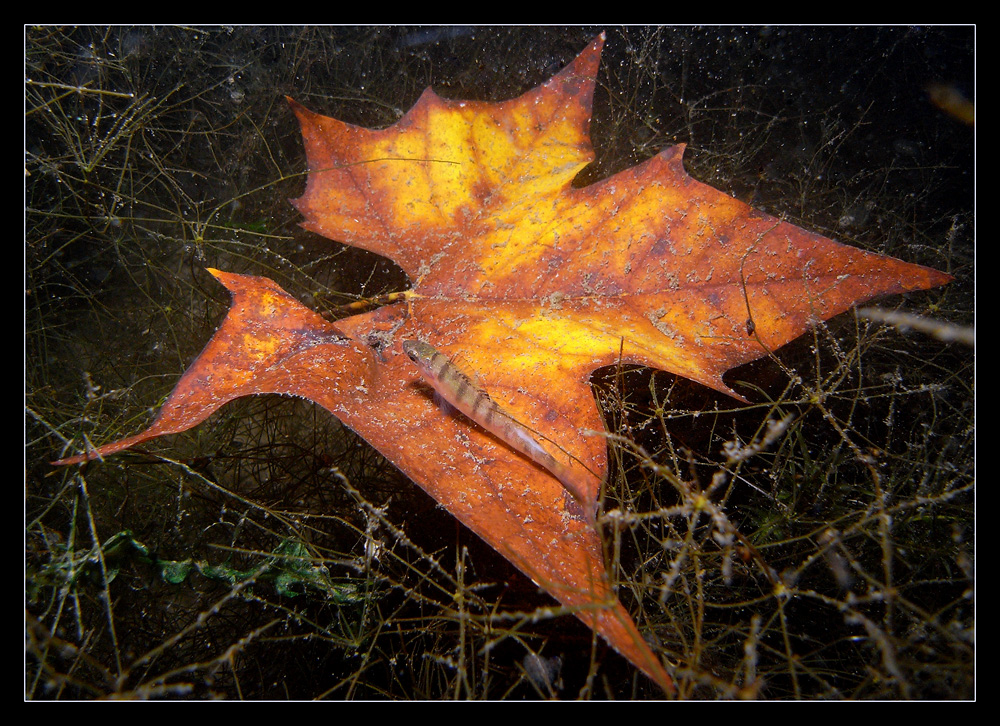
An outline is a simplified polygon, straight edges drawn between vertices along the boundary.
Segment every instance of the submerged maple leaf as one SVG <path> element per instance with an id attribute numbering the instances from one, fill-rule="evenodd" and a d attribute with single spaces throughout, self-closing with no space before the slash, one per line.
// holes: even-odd
<path id="1" fill-rule="evenodd" d="M 554 477 L 467 419 L 442 412 L 401 347 L 405 340 L 425 340 L 475 373 L 500 408 L 545 439 L 584 480 L 586 505 L 593 508 L 606 470 L 605 441 L 590 433 L 603 428 L 588 382 L 594 369 L 620 361 L 668 370 L 740 399 L 721 379 L 726 370 L 774 351 L 815 324 L 876 295 L 924 289 L 949 281 L 944 273 L 842 245 L 769 216 L 689 177 L 682 167 L 683 145 L 668 148 L 644 164 L 582 189 L 571 186 L 575 175 L 594 158 L 587 129 L 603 35 L 546 84 L 504 103 L 446 101 L 429 89 L 400 121 L 385 130 L 366 130 L 310 112 L 291 100 L 302 127 L 310 172 L 307 190 L 295 203 L 314 232 L 386 256 L 401 266 L 413 284 L 401 302 L 331 324 L 264 279 L 211 271 L 234 295 L 231 311 L 214 338 L 182 378 L 150 428 L 135 436 L 59 462 L 72 463 L 112 453 L 153 437 L 188 429 L 234 398 L 259 392 L 307 396 L 355 430 L 444 506 L 670 693 L 674 684 L 614 594 L 604 568 L 599 533 Z"/>

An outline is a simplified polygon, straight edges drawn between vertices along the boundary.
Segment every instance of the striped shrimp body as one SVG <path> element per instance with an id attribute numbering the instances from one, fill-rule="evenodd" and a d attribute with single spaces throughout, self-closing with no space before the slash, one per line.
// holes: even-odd
<path id="1" fill-rule="evenodd" d="M 585 495 L 586 487 L 579 479 L 573 470 L 556 459 L 543 447 L 529 430 L 505 412 L 494 402 L 486 391 L 477 386 L 454 364 L 444 355 L 425 342 L 413 340 L 402 341 L 403 350 L 417 367 L 422 376 L 447 402 L 483 428 L 554 475 L 566 490 L 588 512 L 594 511 L 590 499 Z"/>

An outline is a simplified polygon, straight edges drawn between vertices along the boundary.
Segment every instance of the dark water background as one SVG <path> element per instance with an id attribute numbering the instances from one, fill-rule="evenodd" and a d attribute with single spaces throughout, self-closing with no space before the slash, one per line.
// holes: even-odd
<path id="1" fill-rule="evenodd" d="M 606 29 L 591 131 L 598 159 L 578 180 L 585 184 L 632 166 L 674 143 L 688 143 L 685 164 L 691 175 L 774 215 L 852 245 L 945 270 L 958 278 L 945 294 L 914 296 L 908 309 L 957 324 L 973 323 L 975 130 L 929 102 L 932 83 L 974 99 L 975 35 L 971 27 L 500 27 L 29 27 L 25 29 L 25 250 L 26 544 L 29 634 L 27 698 L 89 698 L 118 693 L 163 697 L 342 698 L 534 697 L 550 694 L 525 675 L 525 643 L 564 664 L 561 697 L 579 696 L 591 659 L 590 632 L 568 617 L 532 625 L 524 642 L 477 632 L 477 648 L 466 643 L 438 568 L 454 574 L 460 548 L 468 547 L 469 582 L 484 582 L 486 602 L 518 612 L 541 606 L 544 597 L 325 412 L 303 402 L 264 398 L 234 403 L 195 430 L 87 469 L 84 478 L 46 464 L 89 440 L 102 444 L 141 430 L 225 314 L 229 300 L 203 268 L 269 276 L 305 303 L 332 315 L 339 304 L 408 287 L 393 263 L 305 232 L 289 202 L 304 190 L 305 155 L 286 95 L 323 114 L 368 127 L 386 127 L 400 118 L 428 84 L 446 98 L 500 101 L 546 81 Z M 971 630 L 971 494 L 955 497 L 904 526 L 891 556 L 885 533 L 873 554 L 857 553 L 860 571 L 886 573 L 877 558 L 894 560 L 916 603 L 896 624 L 886 608 L 867 611 L 877 631 L 835 612 L 851 596 L 827 576 L 829 610 L 791 602 L 787 632 L 776 626 L 777 605 L 762 607 L 769 672 L 761 697 L 963 698 L 972 695 L 971 643 L 961 634 Z M 907 503 L 972 486 L 974 429 L 971 352 L 928 340 L 895 338 L 867 347 L 860 391 L 879 391 L 858 413 L 838 408 L 833 416 L 862 443 L 883 449 L 895 464 L 917 459 L 890 487 Z M 251 568 L 282 541 L 304 542 L 332 576 L 365 580 L 384 594 L 350 611 L 308 589 L 293 599 L 262 582 L 239 594 L 207 577 L 168 587 L 147 559 L 126 556 L 110 585 L 107 568 L 69 577 L 73 555 L 126 530 L 165 561 L 203 560 Z M 749 605 L 713 619 L 719 647 L 688 667 L 701 676 L 698 697 L 733 695 L 706 674 L 732 686 L 755 609 Z M 866 478 L 819 414 L 803 443 L 800 481 Z M 710 476 L 725 437 L 761 422 L 734 415 L 682 421 L 670 436 L 693 453 L 691 471 Z M 850 499 L 833 483 L 804 502 L 776 539 L 782 546 L 815 530 L 814 521 L 851 517 L 830 502 Z M 596 697 L 656 696 L 628 665 L 598 644 Z M 400 541 L 361 501 L 380 508 L 417 543 L 387 564 L 371 559 Z M 624 547 L 623 568 L 640 583 L 656 536 Z M 732 405 L 667 376 L 686 410 Z M 765 362 L 731 374 L 780 393 L 783 375 Z M 747 533 L 766 530 L 771 500 L 753 501 L 740 499 Z M 803 373 L 818 359 L 807 340 L 787 352 L 785 362 Z M 791 632 L 798 655 L 822 653 L 797 672 L 778 633 Z M 618 386 L 644 406 L 649 373 Z M 790 568 L 811 555 L 776 548 Z M 854 321 L 831 322 L 831 336 L 850 335 Z M 360 495 L 347 494 L 330 467 L 343 472 Z M 691 651 L 666 638 L 667 658 Z M 648 440 L 648 426 L 635 434 L 652 451 L 665 445 Z M 206 611 L 210 627 L 186 628 Z"/>

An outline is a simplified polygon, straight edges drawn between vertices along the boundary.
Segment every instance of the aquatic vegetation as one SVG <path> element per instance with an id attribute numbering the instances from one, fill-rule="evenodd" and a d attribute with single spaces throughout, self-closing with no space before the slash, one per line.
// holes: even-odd
<path id="1" fill-rule="evenodd" d="M 942 363 L 950 354 L 949 349 L 927 341 L 902 338 L 877 326 L 846 326 L 842 323 L 820 328 L 814 336 L 815 355 L 806 348 L 784 350 L 751 377 L 741 371 L 728 381 L 752 380 L 772 403 L 768 407 L 731 412 L 731 404 L 704 399 L 705 394 L 658 374 L 645 379 L 628 367 L 613 369 L 602 390 L 603 410 L 617 436 L 610 452 L 615 480 L 607 495 L 621 498 L 621 507 L 605 502 L 609 562 L 626 585 L 621 592 L 637 598 L 639 618 L 662 639 L 670 661 L 686 664 L 682 674 L 686 695 L 870 695 L 877 693 L 915 697 L 940 692 L 927 689 L 925 677 L 915 677 L 914 662 L 928 663 L 927 652 L 939 654 L 931 662 L 963 662 L 968 648 L 961 637 L 951 637 L 943 650 L 941 638 L 962 629 L 936 627 L 949 619 L 967 623 L 960 596 L 931 620 L 919 614 L 928 608 L 918 604 L 929 596 L 912 566 L 913 541 L 953 543 L 932 556 L 920 555 L 921 573 L 928 573 L 931 560 L 941 567 L 952 561 L 958 569 L 931 576 L 931 580 L 949 579 L 960 591 L 967 587 L 962 551 L 968 539 L 962 522 L 968 519 L 967 493 L 971 484 L 971 434 L 968 409 L 954 403 L 970 395 L 959 363 Z M 420 506 L 402 506 L 406 482 L 398 479 L 388 490 L 384 485 L 393 472 L 376 466 L 377 459 L 351 445 L 343 447 L 346 459 L 362 465 L 350 466 L 326 453 L 339 448 L 318 446 L 291 416 L 279 415 L 278 420 L 299 434 L 287 440 L 299 468 L 317 467 L 304 481 L 315 481 L 312 497 L 337 498 L 345 493 L 365 491 L 360 500 L 378 502 L 366 507 L 351 493 L 339 510 L 333 503 L 295 498 L 302 488 L 288 483 L 301 480 L 293 472 L 291 457 L 255 455 L 256 432 L 281 430 L 267 424 L 269 411 L 281 411 L 282 403 L 236 403 L 192 441 L 194 457 L 185 462 L 186 437 L 169 442 L 170 458 L 156 465 L 172 484 L 161 489 L 161 495 L 179 515 L 195 511 L 191 497 L 181 498 L 187 486 L 204 487 L 222 499 L 240 492 L 243 521 L 254 523 L 267 512 L 281 527 L 320 526 L 344 517 L 361 548 L 351 555 L 343 544 L 331 549 L 327 561 L 363 561 L 391 572 L 401 550 L 417 553 L 418 569 L 428 577 L 416 581 L 436 584 L 415 588 L 406 576 L 391 576 L 406 604 L 437 603 L 441 632 L 458 634 L 461 650 L 431 646 L 438 657 L 407 665 L 418 673 L 440 675 L 438 692 L 459 695 L 487 695 L 485 674 L 503 674 L 503 655 L 529 632 L 538 632 L 538 613 L 519 613 L 518 601 L 504 595 L 499 618 L 484 618 L 482 613 L 495 612 L 496 594 L 467 579 L 471 561 L 481 573 L 485 555 L 481 551 L 470 561 L 458 546 L 446 548 L 452 555 L 430 546 L 434 539 L 415 542 L 411 526 L 403 536 L 398 513 L 420 510 Z M 165 214 L 155 223 L 137 213 L 119 218 L 128 229 L 111 248 L 126 256 L 118 261 L 99 250 L 91 265 L 69 265 L 63 257 L 54 268 L 28 266 L 40 283 L 33 291 L 53 290 L 59 272 L 79 291 L 81 318 L 100 319 L 103 306 L 128 302 L 120 293 L 95 307 L 95 286 L 136 269 L 155 276 L 157 265 L 136 266 L 126 258 L 130 253 L 140 260 L 158 245 L 176 255 L 159 258 L 170 273 L 158 276 L 168 304 L 158 304 L 159 315 L 138 314 L 114 328 L 119 334 L 132 323 L 138 335 L 147 329 L 146 355 L 137 358 L 132 350 L 130 366 L 116 366 L 133 374 L 122 386 L 101 372 L 100 357 L 77 358 L 74 366 L 42 367 L 48 389 L 29 383 L 30 390 L 50 392 L 28 397 L 34 431 L 50 453 L 52 437 L 82 430 L 106 440 L 115 416 L 120 416 L 119 429 L 125 434 L 140 428 L 136 420 L 171 384 L 160 377 L 180 370 L 194 350 L 182 348 L 206 339 L 205 334 L 163 336 L 160 331 L 191 324 L 191 312 L 200 308 L 203 327 L 212 328 L 220 308 L 205 309 L 203 292 L 185 295 L 177 285 L 176 270 L 204 265 L 236 270 L 251 248 L 258 247 L 264 261 L 249 269 L 279 273 L 281 285 L 301 297 L 330 289 L 348 289 L 341 278 L 336 285 L 315 285 L 315 247 L 305 250 L 295 263 L 286 267 L 276 245 L 213 228 L 216 212 L 237 197 L 243 205 L 253 204 L 257 190 L 290 178 L 291 172 L 278 173 L 270 178 L 250 181 L 243 191 L 215 197 L 200 209 L 182 204 L 185 214 Z M 113 516 L 125 504 L 135 508 L 136 497 L 128 495 L 139 474 L 156 470 L 127 459 L 69 475 L 64 494 L 51 498 L 55 506 L 40 510 L 46 517 L 32 520 L 35 532 L 57 512 L 96 512 L 78 530 L 100 542 L 105 540 L 87 529 Z M 911 225 L 914 214 L 902 214 L 899 230 L 919 230 L 921 234 L 886 235 L 883 229 L 873 227 L 852 241 L 876 245 L 881 250 L 960 273 L 967 261 L 962 252 L 970 218 L 940 213 L 923 226 Z M 779 175 L 773 166 L 756 188 L 759 194 L 767 195 L 767 178 L 780 179 L 776 187 L 794 192 L 784 198 L 800 201 L 793 214 L 836 207 L 832 200 L 853 204 L 859 188 L 848 183 L 826 188 L 813 173 Z M 712 113 L 696 94 L 686 93 L 688 141 L 730 164 L 755 155 L 734 135 L 728 147 L 721 129 L 713 139 L 703 134 Z M 49 351 L 58 350 L 62 336 L 52 313 L 59 312 L 65 320 L 67 298 L 41 296 L 28 318 L 31 353 L 38 360 L 58 355 L 37 356 L 37 341 L 47 341 Z M 652 69 L 670 56 L 660 51 L 671 38 L 665 31 L 649 33 L 624 41 L 634 56 L 633 69 Z M 814 639 L 808 623 L 817 613 L 845 605 L 842 639 L 832 639 L 829 647 L 803 651 Z M 859 127 L 819 106 L 831 124 L 815 127 L 818 139 L 827 134 L 828 144 L 818 147 L 844 156 L 844 134 Z M 890 678 L 852 680 L 847 664 L 874 652 L 880 654 L 874 672 Z M 963 323 L 961 290 L 932 299 L 938 314 Z M 763 440 L 767 421 L 784 420 L 788 411 L 796 414 L 784 437 L 769 446 L 752 447 Z M 632 151 L 657 147 L 657 134 L 640 133 L 650 126 L 638 118 L 634 132 L 615 137 L 629 140 Z M 924 167 L 923 178 L 903 172 L 925 200 L 943 166 Z M 844 178 L 832 156 L 813 152 L 812 161 L 826 178 Z M 532 652 L 543 652 L 536 645 L 544 640 L 546 657 L 567 646 L 567 639 L 533 635 Z M 789 133 L 781 120 L 791 114 L 775 113 L 772 124 L 751 143 Z M 383 289 L 393 289 L 392 273 L 373 290 L 363 286 L 373 278 L 366 273 L 358 276 L 359 292 L 371 298 Z M 727 112 L 745 107 L 760 112 L 763 103 L 748 96 L 749 106 L 731 98 L 720 104 Z M 755 552 L 781 577 L 776 583 L 755 580 L 761 574 Z M 413 643 L 430 639 L 439 629 L 423 627 L 401 637 Z M 613 659 L 585 656 L 584 661 L 605 673 L 615 671 Z M 899 630 L 901 622 L 919 620 L 930 635 L 915 640 L 912 629 Z M 29 205 L 42 223 L 56 221 L 49 205 Z M 55 415 L 52 403 L 60 398 L 72 404 L 72 416 Z M 151 178 L 169 180 L 173 166 L 162 163 L 162 151 L 158 171 L 150 169 Z M 276 493 L 291 490 L 288 511 L 275 510 Z M 232 529 L 225 522 L 233 510 L 227 508 L 220 518 L 220 528 L 243 537 L 248 527 Z M 117 474 L 120 485 L 95 487 L 90 480 Z M 409 104 L 390 99 L 381 106 L 391 122 L 394 108 L 405 108 Z M 746 458 L 719 455 L 724 441 L 734 450 L 747 452 Z M 389 650 L 378 650 L 372 664 L 392 661 Z M 108 621 L 109 609 L 93 608 L 97 623 Z M 893 595 L 891 611 L 884 605 L 901 584 L 912 596 Z M 950 521 L 940 539 L 926 529 Z M 579 673 L 562 672 L 563 683 L 579 683 Z M 887 161 L 880 168 L 897 183 L 895 167 Z M 274 225 L 272 234 L 296 234 L 290 226 Z M 152 246 L 146 250 L 125 243 L 134 239 L 147 240 Z M 215 488 L 221 472 L 233 473 L 225 487 Z M 879 206 L 900 215 L 906 206 L 888 203 Z M 726 539 L 735 529 L 748 540 L 735 543 Z M 132 235 L 136 227 L 158 231 L 159 235 Z M 113 640 L 108 654 L 125 653 L 126 649 Z M 823 572 L 838 573 L 831 585 L 823 585 Z M 118 354 L 111 346 L 98 348 L 106 359 Z M 125 169 L 122 158 L 107 152 L 103 163 L 113 160 Z M 320 258 L 340 262 L 346 261 L 345 252 Z M 142 387 L 154 387 L 157 381 L 165 382 L 152 397 Z M 709 176 L 720 173 L 718 162 L 708 162 Z M 165 189 L 184 190 L 183 176 Z M 383 510 L 389 491 L 396 513 Z M 698 40 L 698 33 L 678 36 L 687 44 Z M 920 659 L 907 659 L 913 648 L 922 648 Z M 82 225 L 92 217 L 62 217 Z M 375 679 L 375 671 L 364 665 L 365 679 Z M 66 508 L 76 495 L 82 509 Z M 466 536 L 461 545 L 475 549 L 475 542 Z M 331 435 L 351 437 L 332 425 Z M 613 113 L 612 122 L 618 129 L 623 117 Z M 810 226 L 823 229 L 822 214 Z M 86 187 L 68 198 L 82 200 Z M 144 295 L 132 296 L 142 311 Z M 171 350 L 171 360 L 156 354 L 161 350 Z M 122 575 L 107 586 L 121 588 Z M 41 334 L 31 335 L 33 319 L 44 323 L 33 327 Z M 274 542 L 255 549 L 266 552 L 274 548 Z M 66 536 L 66 526 L 48 530 Z M 944 669 L 931 679 L 941 685 Z M 928 674 L 933 669 L 919 665 L 919 673 Z M 827 216 L 835 226 L 840 213 Z M 507 662 L 521 662 L 523 651 Z M 937 450 L 936 460 L 922 453 Z M 112 223 L 108 230 L 113 236 L 119 228 Z M 170 266 L 170 259 L 183 260 L 183 264 Z M 446 597 L 435 597 L 439 584 Z M 41 165 L 28 169 L 34 178 Z M 430 681 L 417 679 L 412 682 L 430 686 Z M 93 508 L 106 500 L 104 511 Z M 178 528 L 189 519 L 178 517 Z M 290 162 L 284 169 L 302 168 Z M 392 533 L 387 541 L 377 533 Z M 37 225 L 44 239 L 45 224 Z M 245 417 L 256 409 L 262 415 Z M 936 587 L 936 596 L 948 592 Z M 734 591 L 732 581 L 743 583 Z M 831 618 L 821 618 L 828 628 Z M 934 406 L 921 405 L 928 398 Z M 883 183 L 868 189 L 884 189 Z M 952 695 L 963 692 L 953 686 Z M 263 535 L 271 526 L 258 529 Z"/>

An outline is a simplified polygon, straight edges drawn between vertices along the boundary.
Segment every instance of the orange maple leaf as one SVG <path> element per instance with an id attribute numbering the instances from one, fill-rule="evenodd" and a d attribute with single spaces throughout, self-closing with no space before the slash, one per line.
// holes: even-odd
<path id="1" fill-rule="evenodd" d="M 291 100 L 302 127 L 310 172 L 306 193 L 295 202 L 311 231 L 386 256 L 401 266 L 413 283 L 400 302 L 332 324 L 298 303 L 268 279 L 211 271 L 234 296 L 230 313 L 204 351 L 184 375 L 149 430 L 61 462 L 71 463 L 110 454 L 154 437 L 191 428 L 231 399 L 259 392 L 309 397 L 354 429 L 446 508 L 670 693 L 674 684 L 613 592 L 604 568 L 599 533 L 552 475 L 464 417 L 443 414 L 400 345 L 407 340 L 426 341 L 470 370 L 500 408 L 546 441 L 582 474 L 589 506 L 595 502 L 606 471 L 606 443 L 588 379 L 596 368 L 621 361 L 661 368 L 741 399 L 721 379 L 726 370 L 765 355 L 803 333 L 810 326 L 873 296 L 930 288 L 952 279 L 944 273 L 842 245 L 759 212 L 687 175 L 682 166 L 683 144 L 667 149 L 645 163 L 586 188 L 574 188 L 571 181 L 594 157 L 587 129 L 603 35 L 546 84 L 504 103 L 445 101 L 429 89 L 400 121 L 385 130 L 366 130 L 310 112 Z"/>

